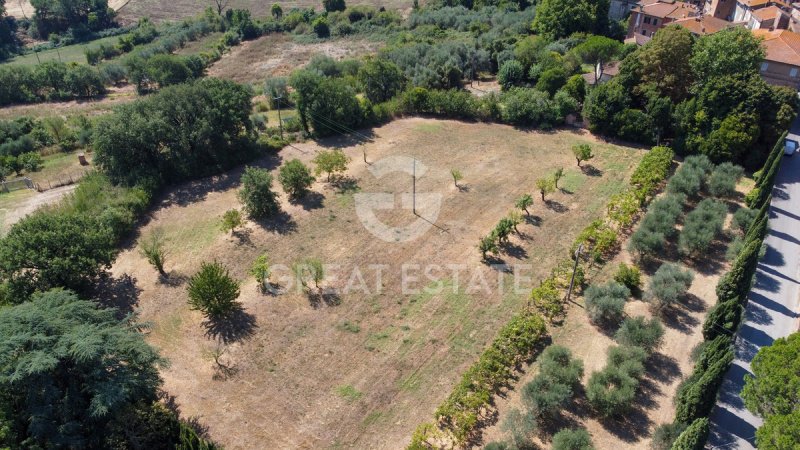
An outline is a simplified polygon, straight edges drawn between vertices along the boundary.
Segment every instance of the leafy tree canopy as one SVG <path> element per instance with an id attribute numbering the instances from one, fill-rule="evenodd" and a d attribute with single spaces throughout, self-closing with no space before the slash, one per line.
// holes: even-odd
<path id="1" fill-rule="evenodd" d="M 101 309 L 93 302 L 81 300 L 72 292 L 60 290 L 53 290 L 35 295 L 32 301 L 0 311 L 0 409 L 10 413 L 4 420 L 9 420 L 11 429 L 9 446 L 40 447 L 100 448 L 105 425 L 124 408 L 140 401 L 154 401 L 161 382 L 157 368 L 165 363 L 145 341 L 134 323 L 119 322 L 113 309 Z"/>

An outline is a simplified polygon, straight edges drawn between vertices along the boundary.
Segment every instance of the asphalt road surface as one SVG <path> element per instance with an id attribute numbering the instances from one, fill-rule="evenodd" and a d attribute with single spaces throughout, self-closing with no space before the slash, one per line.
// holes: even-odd
<path id="1" fill-rule="evenodd" d="M 745 313 L 745 318 L 736 338 L 735 359 L 724 380 L 717 403 L 711 415 L 711 432 L 708 443 L 711 448 L 738 449 L 755 449 L 755 430 L 762 424 L 762 420 L 746 409 L 740 396 L 746 374 L 750 374 L 750 362 L 761 347 L 770 345 L 776 339 L 797 332 L 800 325 L 800 288 L 798 284 L 800 264 L 800 154 L 792 157 L 785 157 L 776 181 L 770 211 L 769 231 L 765 241 L 767 246 L 764 258 L 760 261 L 754 284 Z"/>

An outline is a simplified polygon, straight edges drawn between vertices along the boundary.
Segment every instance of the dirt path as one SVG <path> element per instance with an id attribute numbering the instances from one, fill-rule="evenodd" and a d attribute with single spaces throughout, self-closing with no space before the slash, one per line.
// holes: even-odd
<path id="1" fill-rule="evenodd" d="M 4 235 L 12 225 L 42 206 L 54 204 L 66 195 L 72 192 L 78 185 L 74 184 L 45 191 L 40 193 L 28 190 L 21 192 L 12 193 L 18 196 L 19 200 L 10 205 L 4 204 L 0 209 L 0 217 L 2 217 L 2 224 L 0 224 L 0 232 Z"/>

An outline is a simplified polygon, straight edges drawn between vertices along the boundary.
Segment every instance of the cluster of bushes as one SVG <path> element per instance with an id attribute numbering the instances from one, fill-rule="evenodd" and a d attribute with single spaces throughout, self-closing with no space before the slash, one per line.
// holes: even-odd
<path id="1" fill-rule="evenodd" d="M 28 173 L 40 171 L 44 163 L 43 159 L 38 152 L 25 152 L 27 153 L 22 153 L 17 156 L 0 156 L 0 181 L 4 181 L 11 173 L 16 173 L 17 176 L 21 175 L 23 171 Z"/>
<path id="2" fill-rule="evenodd" d="M 773 148 L 762 173 L 772 174 L 759 179 L 761 192 L 767 192 L 766 198 L 759 193 L 751 198 L 760 198 L 760 203 L 751 203 L 758 211 L 754 216 L 751 212 L 739 215 L 739 226 L 746 229 L 741 249 L 728 272 L 720 280 L 716 288 L 717 303 L 709 312 L 703 324 L 703 342 L 693 373 L 679 387 L 676 399 L 676 417 L 674 423 L 661 427 L 676 430 L 685 429 L 676 440 L 673 448 L 688 449 L 702 448 L 708 435 L 708 417 L 715 403 L 718 390 L 725 374 L 734 358 L 733 339 L 739 327 L 757 268 L 763 241 L 766 235 L 769 216 L 770 193 L 774 184 L 774 177 L 782 160 L 783 135 Z M 758 442 L 759 447 L 769 448 L 773 433 L 782 434 L 771 426 L 760 429 L 764 442 Z M 659 432 L 666 444 L 678 433 Z M 757 412 L 761 412 L 751 396 L 749 406 Z M 746 402 L 749 394 L 747 388 L 742 392 Z M 789 436 L 793 432 L 781 426 Z M 782 375 L 780 383 L 786 383 Z M 754 372 L 757 365 L 754 360 Z"/>
<path id="3" fill-rule="evenodd" d="M 510 436 L 509 443 L 515 448 L 529 448 L 532 444 L 532 436 L 538 431 L 541 426 L 548 426 L 558 417 L 562 409 L 571 401 L 579 387 L 583 373 L 583 364 L 581 360 L 575 359 L 567 348 L 555 345 L 551 345 L 543 351 L 540 357 L 539 373 L 529 382 L 523 386 L 521 392 L 524 411 L 514 409 L 509 412 L 503 426 Z"/>
<path id="4" fill-rule="evenodd" d="M 93 69 L 86 65 L 49 61 L 35 66 L 9 65 L 0 67 L 0 106 L 4 106 L 9 104 L 56 100 L 70 100 L 78 98 L 88 98 L 103 94 L 106 90 L 103 78 Z"/>
<path id="5" fill-rule="evenodd" d="M 711 199 L 703 199 L 692 211 L 687 214 L 683 228 L 680 234 L 678 245 L 679 250 L 682 254 L 695 257 L 707 251 L 712 241 L 718 237 L 722 231 L 727 213 L 727 206 L 723 203 L 717 200 Z"/>
<path id="6" fill-rule="evenodd" d="M 249 88 L 226 80 L 210 78 L 166 88 L 156 94 L 117 108 L 113 113 L 99 119 L 94 131 L 93 144 L 96 163 L 113 182 L 129 186 L 148 184 L 155 186 L 215 173 L 252 158 L 256 151 L 255 138 L 249 116 L 251 108 L 251 92 Z"/>
<path id="7" fill-rule="evenodd" d="M 587 94 L 583 112 L 592 132 L 643 143 L 650 143 L 656 140 L 672 140 L 674 149 L 681 154 L 704 154 L 715 163 L 730 162 L 754 168 L 762 165 L 774 140 L 788 127 L 798 110 L 798 99 L 792 90 L 767 84 L 758 72 L 765 53 L 757 38 L 744 29 L 730 29 L 695 39 L 687 29 L 677 26 L 670 26 L 659 30 L 647 44 L 632 51 L 621 62 L 619 75 L 609 82 L 593 87 Z"/>
<path id="8" fill-rule="evenodd" d="M 129 33 L 119 37 L 116 45 L 108 45 L 102 44 L 93 48 L 87 48 L 84 52 L 88 64 L 95 65 L 105 59 L 110 59 L 120 55 L 131 51 L 135 46 L 152 42 L 159 35 L 158 31 L 154 25 L 147 17 L 140 19 L 135 29 Z"/>
<path id="9" fill-rule="evenodd" d="M 107 0 L 39 0 L 31 3 L 35 11 L 28 30 L 29 34 L 35 38 L 46 39 L 52 35 L 67 32 L 74 37 L 80 38 L 88 34 L 116 25 L 114 21 L 116 13 L 108 4 Z"/>
<path id="10" fill-rule="evenodd" d="M 446 400 L 437 409 L 435 415 L 438 424 L 424 424 L 419 426 L 413 436 L 409 449 L 426 449 L 426 442 L 437 437 L 439 433 L 446 432 L 452 440 L 460 445 L 466 443 L 472 435 L 478 424 L 482 414 L 490 404 L 492 395 L 512 379 L 514 369 L 519 362 L 529 359 L 545 335 L 546 329 L 544 320 L 535 313 L 525 312 L 516 316 L 502 328 L 490 346 L 481 355 L 477 362 L 467 370 Z"/>

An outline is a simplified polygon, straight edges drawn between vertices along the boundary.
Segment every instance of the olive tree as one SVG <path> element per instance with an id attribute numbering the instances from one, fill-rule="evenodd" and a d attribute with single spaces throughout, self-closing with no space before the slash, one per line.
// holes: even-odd
<path id="1" fill-rule="evenodd" d="M 585 300 L 587 313 L 591 321 L 595 323 L 615 323 L 620 321 L 623 316 L 625 303 L 630 296 L 630 292 L 628 288 L 621 284 L 616 282 L 610 282 L 603 285 L 592 285 L 585 291 Z"/>
<path id="2" fill-rule="evenodd" d="M 292 269 L 298 283 L 308 290 L 309 282 L 313 282 L 318 291 L 320 288 L 320 284 L 324 278 L 324 267 L 321 261 L 316 258 L 307 258 L 302 261 L 297 262 L 293 264 Z"/>
<path id="3" fill-rule="evenodd" d="M 562 429 L 553 435 L 552 442 L 552 450 L 594 450 L 590 434 L 583 428 L 577 428 L 575 429 Z"/>
<path id="4" fill-rule="evenodd" d="M 617 367 L 609 366 L 601 371 L 593 373 L 589 379 L 586 390 L 586 394 L 590 405 L 603 417 L 609 417 L 618 416 L 627 412 L 632 408 L 638 384 L 636 380 Z"/>
<path id="5" fill-rule="evenodd" d="M 686 294 L 694 278 L 694 273 L 689 269 L 683 270 L 679 265 L 672 263 L 665 263 L 659 267 L 651 278 L 644 298 L 650 302 L 659 310 L 676 303 L 680 298 Z"/>
<path id="6" fill-rule="evenodd" d="M 615 338 L 618 343 L 625 346 L 632 346 L 644 348 L 647 352 L 652 352 L 660 346 L 663 339 L 664 331 L 663 327 L 657 319 L 647 320 L 645 317 L 639 316 L 637 317 L 625 319 L 620 327 L 615 334 Z"/>
<path id="7" fill-rule="evenodd" d="M 744 168 L 729 162 L 724 162 L 715 167 L 709 176 L 708 185 L 708 189 L 710 193 L 716 197 L 724 198 L 733 196 L 736 192 L 736 186 L 739 180 L 743 176 Z"/>
<path id="8" fill-rule="evenodd" d="M 189 297 L 189 304 L 191 308 L 202 312 L 208 317 L 214 319 L 222 318 L 237 310 L 241 307 L 237 300 L 240 293 L 239 282 L 233 279 L 226 268 L 216 261 L 211 263 L 202 263 L 200 270 L 191 277 L 186 285 Z"/>

